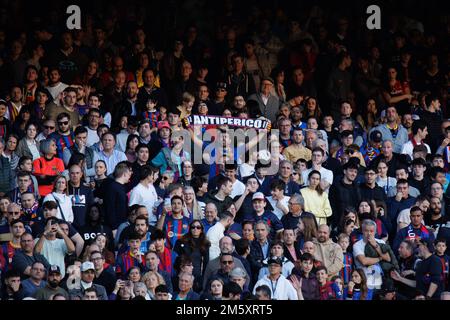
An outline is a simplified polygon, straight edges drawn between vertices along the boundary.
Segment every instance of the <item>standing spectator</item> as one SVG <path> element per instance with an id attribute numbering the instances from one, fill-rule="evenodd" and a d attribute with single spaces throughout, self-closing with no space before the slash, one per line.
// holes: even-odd
<path id="1" fill-rule="evenodd" d="M 46 225 L 44 233 L 40 237 L 37 241 L 35 248 L 35 253 L 41 253 L 47 259 L 50 264 L 59 266 L 60 269 L 63 276 L 65 275 L 65 266 L 64 259 L 66 255 L 75 252 L 75 246 L 72 241 L 61 228 L 57 222 L 58 220 L 54 217 L 48 219 Z M 60 236 L 62 238 L 57 238 L 56 235 Z"/>
<path id="2" fill-rule="evenodd" d="M 333 184 L 330 190 L 330 203 L 332 204 L 333 212 L 333 225 L 337 226 L 340 218 L 343 214 L 344 208 L 348 207 L 352 207 L 356 208 L 358 204 L 361 199 L 360 191 L 355 181 L 358 174 L 358 170 L 359 168 L 358 164 L 353 161 L 348 161 L 343 167 L 344 171 L 344 175 L 342 179 Z"/>
<path id="3" fill-rule="evenodd" d="M 271 93 L 273 89 L 274 84 L 274 80 L 269 77 L 264 77 L 261 82 L 260 92 L 253 94 L 248 97 L 248 101 L 254 101 L 258 104 L 259 110 L 258 114 L 268 119 L 273 123 L 277 122 L 276 121 L 276 114 L 278 113 L 280 105 L 279 99 Z"/>
<path id="4" fill-rule="evenodd" d="M 207 232 L 206 237 L 209 241 L 211 245 L 209 249 L 209 260 L 212 260 L 220 256 L 220 252 L 219 241 L 223 238 L 225 230 L 230 227 L 233 222 L 234 218 L 232 214 L 228 211 L 224 211 L 219 214 L 219 221 L 212 226 Z"/>
<path id="5" fill-rule="evenodd" d="M 52 138 L 56 142 L 57 148 L 57 156 L 60 160 L 64 158 L 63 153 L 65 148 L 69 148 L 73 146 L 75 137 L 73 132 L 71 128 L 70 122 L 71 116 L 66 112 L 62 112 L 57 115 L 54 120 L 56 120 L 58 127 L 57 131 L 49 135 L 49 138 Z"/>
<path id="6" fill-rule="evenodd" d="M 333 117 L 337 122 L 339 119 L 339 111 L 341 102 L 350 99 L 352 93 L 351 89 L 351 85 L 352 77 L 350 71 L 348 70 L 351 66 L 352 60 L 349 53 L 345 52 L 341 52 L 337 57 L 337 66 L 330 74 L 327 81 L 326 88 L 327 97 L 330 101 Z"/>
<path id="7" fill-rule="evenodd" d="M 131 190 L 130 197 L 128 205 L 131 206 L 134 204 L 138 204 L 145 205 L 150 215 L 149 220 L 149 224 L 155 225 L 157 221 L 156 212 L 158 197 L 156 190 L 153 184 L 158 178 L 158 171 L 156 168 L 146 165 L 141 167 L 139 180 L 141 180 L 139 184 Z M 139 150 L 146 149 L 143 148 Z"/>
<path id="8" fill-rule="evenodd" d="M 131 170 L 126 162 L 120 162 L 115 166 L 113 175 L 114 179 L 107 182 L 105 188 L 104 208 L 105 216 L 105 224 L 113 230 L 113 235 L 115 235 L 119 225 L 126 220 L 126 208 L 128 204 L 128 200 L 125 188 L 125 184 L 127 184 L 131 177 Z"/>

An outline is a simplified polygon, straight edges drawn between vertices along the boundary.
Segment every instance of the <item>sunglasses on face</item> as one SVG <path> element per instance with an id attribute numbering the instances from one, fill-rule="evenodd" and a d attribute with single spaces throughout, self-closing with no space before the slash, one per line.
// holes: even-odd
<path id="1" fill-rule="evenodd" d="M 197 229 L 201 230 L 202 228 L 202 227 L 198 225 L 195 225 L 191 226 L 191 229 Z"/>
<path id="2" fill-rule="evenodd" d="M 169 178 L 170 177 L 164 176 L 162 176 L 162 180 L 168 180 Z"/>

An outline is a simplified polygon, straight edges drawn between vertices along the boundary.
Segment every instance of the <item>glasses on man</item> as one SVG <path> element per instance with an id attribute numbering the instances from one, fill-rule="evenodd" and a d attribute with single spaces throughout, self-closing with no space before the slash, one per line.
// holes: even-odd
<path id="1" fill-rule="evenodd" d="M 170 177 L 164 176 L 162 176 L 162 180 L 168 180 L 169 178 Z"/>
<path id="2" fill-rule="evenodd" d="M 290 206 L 299 205 L 299 203 L 288 202 L 289 207 Z"/>
<path id="3" fill-rule="evenodd" d="M 61 121 L 57 123 L 60 125 L 68 125 L 69 123 L 69 121 Z"/>

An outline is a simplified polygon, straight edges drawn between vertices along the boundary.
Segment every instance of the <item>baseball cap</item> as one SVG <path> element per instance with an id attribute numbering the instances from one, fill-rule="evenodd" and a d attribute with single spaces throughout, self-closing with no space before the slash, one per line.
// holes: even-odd
<path id="1" fill-rule="evenodd" d="M 90 270 L 95 270 L 94 264 L 92 262 L 88 261 L 87 261 L 82 264 L 80 270 L 81 268 L 81 272 L 84 272 Z"/>
<path id="2" fill-rule="evenodd" d="M 55 273 L 61 274 L 59 266 L 55 265 L 51 265 L 49 268 L 48 273 L 49 275 Z"/>
<path id="3" fill-rule="evenodd" d="M 261 82 L 266 81 L 270 82 L 270 83 L 274 84 L 274 80 L 270 77 L 266 76 L 268 77 L 264 77 Z"/>
<path id="4" fill-rule="evenodd" d="M 382 134 L 379 130 L 375 130 L 371 132 L 370 136 L 370 140 L 375 141 L 373 142 L 380 143 L 382 140 Z"/>
<path id="5" fill-rule="evenodd" d="M 165 128 L 171 129 L 171 128 L 168 122 L 166 121 L 162 121 L 158 122 L 158 130 L 162 130 L 160 129 Z"/>
<path id="6" fill-rule="evenodd" d="M 276 257 L 271 257 L 268 261 L 268 265 L 273 264 L 277 264 L 281 266 L 283 265 L 282 260 L 280 258 Z"/>
<path id="7" fill-rule="evenodd" d="M 216 89 L 223 89 L 227 90 L 227 86 L 226 82 L 218 82 L 216 85 Z"/>
<path id="8" fill-rule="evenodd" d="M 261 192 L 256 192 L 252 197 L 252 201 L 255 200 L 265 200 L 265 197 L 263 193 Z"/>

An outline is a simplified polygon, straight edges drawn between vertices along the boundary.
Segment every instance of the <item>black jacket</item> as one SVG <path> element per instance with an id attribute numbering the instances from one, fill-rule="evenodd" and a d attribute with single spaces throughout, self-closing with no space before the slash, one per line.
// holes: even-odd
<path id="1" fill-rule="evenodd" d="M 358 205 L 361 198 L 360 190 L 356 183 L 353 183 L 349 185 L 344 183 L 342 179 L 331 185 L 329 194 L 330 204 L 333 210 L 332 220 L 333 222 L 333 226 L 337 226 L 340 220 L 340 218 L 346 208 L 349 207 L 357 208 Z"/>
<path id="2" fill-rule="evenodd" d="M 361 195 L 361 199 L 376 200 L 378 200 L 386 202 L 387 198 L 386 194 L 383 189 L 377 185 L 372 189 L 367 186 L 366 183 L 361 183 L 359 186 L 360 191 Z"/>

